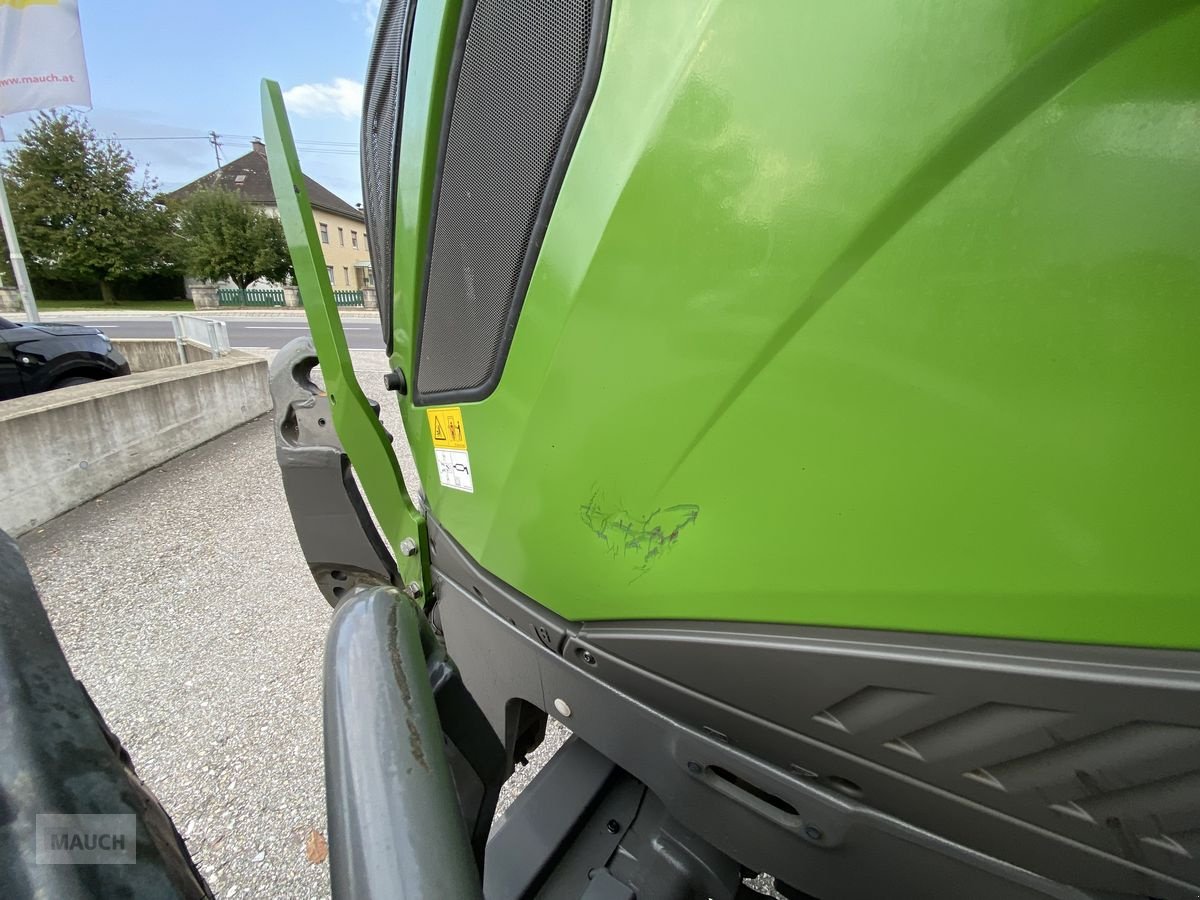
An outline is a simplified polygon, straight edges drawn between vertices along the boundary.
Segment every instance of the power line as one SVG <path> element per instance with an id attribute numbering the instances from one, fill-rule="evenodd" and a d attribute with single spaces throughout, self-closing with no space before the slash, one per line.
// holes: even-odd
<path id="1" fill-rule="evenodd" d="M 105 137 L 100 139 L 107 141 L 136 141 L 159 140 L 209 140 L 209 135 L 182 135 L 176 136 L 165 135 L 161 136 L 143 136 L 121 137 Z"/>
<path id="2" fill-rule="evenodd" d="M 315 139 L 301 139 L 297 138 L 297 143 L 325 144 L 339 146 L 358 146 L 357 142 L 343 141 L 330 141 Z M 261 138 L 256 135 L 228 133 L 224 137 L 242 140 L 260 140 Z"/>

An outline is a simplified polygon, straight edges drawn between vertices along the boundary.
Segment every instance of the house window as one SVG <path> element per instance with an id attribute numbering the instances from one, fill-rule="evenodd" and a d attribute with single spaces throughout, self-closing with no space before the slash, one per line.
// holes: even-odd
<path id="1" fill-rule="evenodd" d="M 334 266 L 327 266 L 327 272 L 329 280 L 331 285 L 335 284 L 334 275 Z"/>
<path id="2" fill-rule="evenodd" d="M 319 228 L 320 232 L 321 242 L 325 244 L 329 244 L 329 229 L 327 223 L 320 223 Z"/>
<path id="3" fill-rule="evenodd" d="M 358 242 L 358 234 L 356 230 L 351 230 L 351 241 L 353 249 L 357 249 L 359 245 Z"/>
<path id="4" fill-rule="evenodd" d="M 343 266 L 344 283 L 346 286 L 350 286 L 349 267 Z"/>
<path id="5" fill-rule="evenodd" d="M 337 228 L 339 240 L 339 246 L 345 246 L 344 233 L 342 226 Z"/>

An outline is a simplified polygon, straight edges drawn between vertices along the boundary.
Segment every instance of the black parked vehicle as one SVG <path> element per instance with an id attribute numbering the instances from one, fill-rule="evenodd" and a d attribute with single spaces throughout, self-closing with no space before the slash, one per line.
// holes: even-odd
<path id="1" fill-rule="evenodd" d="M 131 369 L 125 358 L 99 329 L 89 326 L 51 323 L 21 324 L 0 318 L 0 400 L 23 396 L 53 389 L 129 374 Z"/>

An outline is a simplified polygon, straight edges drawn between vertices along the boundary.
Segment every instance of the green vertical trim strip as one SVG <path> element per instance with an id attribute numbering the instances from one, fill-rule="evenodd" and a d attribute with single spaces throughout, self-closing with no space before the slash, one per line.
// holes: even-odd
<path id="1" fill-rule="evenodd" d="M 427 594 L 428 553 L 424 518 L 412 503 L 388 436 L 355 377 L 344 332 L 322 256 L 317 232 L 279 85 L 265 78 L 262 83 L 263 117 L 272 184 L 301 295 L 331 405 L 334 427 L 361 483 L 368 500 L 393 551 L 405 583 L 417 582 Z M 421 552 L 408 558 L 398 549 L 406 537 L 416 541 Z"/>

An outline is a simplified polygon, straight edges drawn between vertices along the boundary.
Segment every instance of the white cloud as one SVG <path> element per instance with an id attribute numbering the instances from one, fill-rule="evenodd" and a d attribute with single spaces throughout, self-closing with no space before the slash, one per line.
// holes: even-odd
<path id="1" fill-rule="evenodd" d="M 369 41 L 373 36 L 381 5 L 381 0 L 338 0 L 339 4 L 354 7 L 354 18 L 363 24 L 366 37 Z"/>
<path id="2" fill-rule="evenodd" d="M 319 117 L 336 116 L 348 119 L 357 119 L 361 113 L 363 90 L 363 83 L 344 78 L 335 78 L 331 83 L 299 84 L 282 92 L 289 114 L 305 117 Z"/>

